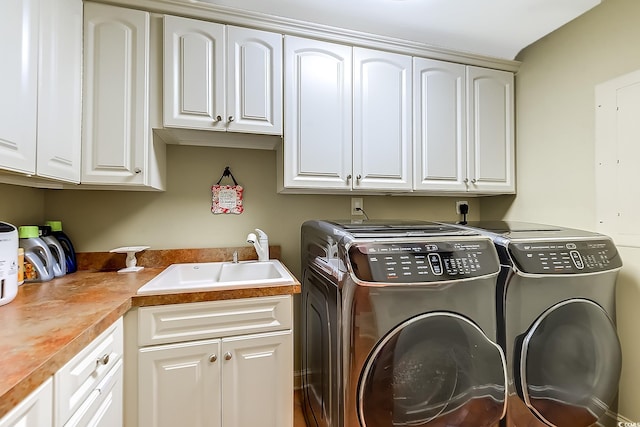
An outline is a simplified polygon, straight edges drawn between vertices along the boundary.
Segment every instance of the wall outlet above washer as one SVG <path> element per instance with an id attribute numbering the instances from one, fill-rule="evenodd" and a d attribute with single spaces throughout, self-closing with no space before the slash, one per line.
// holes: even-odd
<path id="1" fill-rule="evenodd" d="M 363 206 L 363 199 L 361 198 L 352 197 L 351 200 L 351 215 L 354 216 L 360 216 L 364 215 L 363 210 L 362 212 Z"/>

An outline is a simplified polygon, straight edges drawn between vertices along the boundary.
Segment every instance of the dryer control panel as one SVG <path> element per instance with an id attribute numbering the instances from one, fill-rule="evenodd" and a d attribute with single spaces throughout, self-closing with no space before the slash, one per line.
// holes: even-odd
<path id="1" fill-rule="evenodd" d="M 612 241 L 605 239 L 599 240 L 573 241 L 563 241 L 519 242 L 511 242 L 508 247 L 510 256 L 520 271 L 531 274 L 580 274 L 607 271 L 621 267 L 622 263 L 617 250 Z"/>
<path id="2" fill-rule="evenodd" d="M 358 279 L 371 282 L 406 283 L 431 282 L 437 282 L 477 277 L 497 273 L 500 267 L 494 245 L 489 239 L 427 242 L 367 243 L 359 243 L 350 248 L 349 255 L 352 268 Z"/>

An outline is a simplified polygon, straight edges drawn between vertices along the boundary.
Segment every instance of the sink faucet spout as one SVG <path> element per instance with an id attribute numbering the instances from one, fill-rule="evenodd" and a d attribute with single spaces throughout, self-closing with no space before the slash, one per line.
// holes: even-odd
<path id="1" fill-rule="evenodd" d="M 265 261 L 269 260 L 269 248 L 268 237 L 265 232 L 259 229 L 255 229 L 258 236 L 257 238 L 255 233 L 250 233 L 247 237 L 247 242 L 253 244 L 255 249 L 258 256 L 258 261 Z"/>

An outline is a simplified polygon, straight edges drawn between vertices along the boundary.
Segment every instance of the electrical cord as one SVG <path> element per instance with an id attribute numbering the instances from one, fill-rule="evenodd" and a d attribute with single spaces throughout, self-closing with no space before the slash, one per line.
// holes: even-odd
<path id="1" fill-rule="evenodd" d="M 366 220 L 369 220 L 369 218 L 365 211 L 363 211 L 365 210 L 359 207 L 355 208 L 356 211 L 358 211 L 362 212 L 365 217 Z"/>
<path id="2" fill-rule="evenodd" d="M 463 218 L 458 223 L 462 225 L 466 225 L 467 223 L 467 215 L 469 211 L 469 205 L 467 204 L 460 204 L 459 208 Z"/>

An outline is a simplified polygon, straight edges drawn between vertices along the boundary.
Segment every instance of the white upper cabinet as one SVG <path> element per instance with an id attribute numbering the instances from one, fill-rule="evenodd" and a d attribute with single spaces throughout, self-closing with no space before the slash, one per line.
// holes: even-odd
<path id="1" fill-rule="evenodd" d="M 466 163 L 467 159 L 466 128 L 466 88 L 465 79 L 466 69 L 464 65 L 420 58 L 414 58 L 414 136 L 415 140 L 414 153 L 414 190 L 450 191 L 463 192 L 467 191 L 466 179 L 467 175 Z"/>
<path id="2" fill-rule="evenodd" d="M 284 109 L 286 118 L 284 133 L 284 151 L 278 160 L 283 160 L 283 166 L 278 168 L 283 171 L 283 186 L 288 189 L 351 190 L 352 178 L 352 48 L 348 46 L 294 37 L 286 36 L 284 42 L 285 56 L 284 60 L 285 68 Z"/>
<path id="3" fill-rule="evenodd" d="M 75 183 L 80 181 L 81 78 L 82 60 L 82 0 L 22 0 L 3 2 L 0 6 L 0 53 L 5 60 L 2 69 L 0 83 L 0 117 L 0 168 L 54 180 Z"/>
<path id="4" fill-rule="evenodd" d="M 166 16 L 164 31 L 164 125 L 169 127 L 281 135 L 282 131 L 282 36 L 278 34 L 171 16 Z"/>
<path id="5" fill-rule="evenodd" d="M 150 16 L 148 12 L 94 3 L 85 3 L 84 60 L 84 107 L 82 184 L 97 184 L 146 189 L 164 189 L 164 145 L 156 140 L 151 130 L 152 110 L 157 104 L 152 98 L 156 92 L 151 76 L 160 65 L 150 51 Z"/>
<path id="6" fill-rule="evenodd" d="M 164 16 L 164 96 L 164 125 L 168 126 L 224 130 L 223 112 L 225 103 L 224 89 L 224 25 L 172 16 Z"/>
<path id="7" fill-rule="evenodd" d="M 229 131 L 266 134 L 282 135 L 282 35 L 268 32 L 231 26 L 227 26 L 227 123 Z"/>
<path id="8" fill-rule="evenodd" d="M 38 86 L 37 165 L 37 175 L 43 177 L 76 183 L 80 183 L 81 159 L 81 123 L 82 119 L 81 94 L 83 7 L 82 0 L 49 0 L 41 2 L 39 50 L 40 54 Z"/>
<path id="9" fill-rule="evenodd" d="M 468 136 L 469 152 L 468 172 L 470 191 L 481 193 L 515 193 L 514 119 L 514 78 L 513 73 L 470 66 L 467 69 L 468 123 Z"/>
<path id="10" fill-rule="evenodd" d="M 0 71 L 0 167 L 12 171 L 30 174 L 35 173 L 37 114 L 37 80 L 38 58 L 38 25 L 40 0 L 16 0 L 14 1 L 4 1 L 0 3 L 0 56 L 4 59 Z"/>
<path id="11" fill-rule="evenodd" d="M 353 177 L 353 189 L 394 190 L 411 190 L 412 184 L 411 169 L 412 151 L 412 60 L 410 56 L 359 48 L 353 48 L 354 66 Z"/>
<path id="12" fill-rule="evenodd" d="M 415 84 L 414 99 L 414 190 L 423 191 L 468 192 L 482 194 L 515 193 L 514 170 L 513 106 L 513 73 L 419 58 L 414 58 L 414 80 Z"/>

